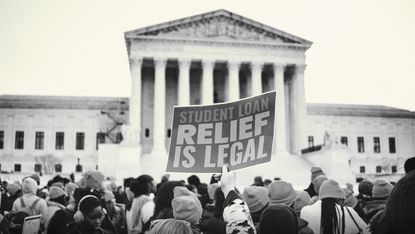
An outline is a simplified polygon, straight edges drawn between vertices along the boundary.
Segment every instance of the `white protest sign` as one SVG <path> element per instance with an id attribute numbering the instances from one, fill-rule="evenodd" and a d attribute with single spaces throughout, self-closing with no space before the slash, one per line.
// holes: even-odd
<path id="1" fill-rule="evenodd" d="M 39 229 L 40 227 L 41 219 L 41 215 L 35 215 L 33 216 L 29 216 L 24 219 L 22 234 L 38 234 Z"/>
<path id="2" fill-rule="evenodd" d="M 169 158 L 166 171 L 171 172 L 197 172 L 201 173 L 220 172 L 223 165 L 227 165 L 231 171 L 232 170 L 243 168 L 271 161 L 274 130 L 275 102 L 276 91 L 274 91 L 233 102 L 210 105 L 206 105 L 178 107 L 174 107 L 172 135 L 169 152 Z"/>

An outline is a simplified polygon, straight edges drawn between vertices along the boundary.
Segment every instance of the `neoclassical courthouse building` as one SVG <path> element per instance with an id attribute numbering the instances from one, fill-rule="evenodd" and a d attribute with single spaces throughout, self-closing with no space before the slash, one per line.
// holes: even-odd
<path id="1" fill-rule="evenodd" d="M 171 131 L 173 105 L 201 105 L 231 101 L 273 90 L 277 91 L 276 110 L 276 121 L 274 151 L 277 156 L 279 151 L 302 157 L 324 150 L 329 143 L 337 145 L 350 155 L 349 164 L 355 177 L 370 177 L 402 174 L 404 160 L 415 155 L 415 112 L 391 107 L 377 106 L 305 103 L 304 83 L 306 62 L 305 53 L 312 42 L 225 10 L 219 10 L 126 32 L 125 36 L 131 72 L 131 97 L 98 97 L 0 96 L 0 164 L 2 172 L 30 172 L 37 171 L 57 173 L 68 173 L 97 168 L 98 156 L 105 145 L 117 145 L 137 148 L 140 155 L 160 159 L 167 154 Z"/>

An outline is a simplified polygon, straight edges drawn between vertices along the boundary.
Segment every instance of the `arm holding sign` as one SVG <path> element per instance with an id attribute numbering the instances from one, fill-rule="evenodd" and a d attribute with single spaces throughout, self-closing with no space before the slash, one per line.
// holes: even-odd
<path id="1" fill-rule="evenodd" d="M 226 233 L 244 233 L 255 234 L 256 230 L 251 217 L 248 206 L 236 192 L 235 189 L 235 172 L 229 172 L 225 165 L 222 170 L 223 172 L 221 180 L 221 188 L 225 196 L 224 208 L 223 215 L 224 220 L 226 224 Z"/>

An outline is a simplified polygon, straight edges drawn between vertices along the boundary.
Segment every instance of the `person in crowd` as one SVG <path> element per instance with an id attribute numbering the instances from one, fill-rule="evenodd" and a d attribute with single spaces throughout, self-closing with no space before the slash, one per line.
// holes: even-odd
<path id="1" fill-rule="evenodd" d="M 45 218 L 45 227 L 47 230 L 50 221 L 53 216 L 58 210 L 62 210 L 66 208 L 66 192 L 61 188 L 57 186 L 51 186 L 48 193 L 48 197 L 47 204 L 48 206 L 47 211 L 47 215 Z"/>
<path id="2" fill-rule="evenodd" d="M 199 226 L 201 230 L 204 234 L 226 234 L 226 225 L 223 219 L 223 211 L 224 207 L 223 207 L 225 199 L 224 195 L 220 187 L 219 187 L 215 192 L 212 206 L 206 206 L 203 212 L 201 220 L 199 224 Z"/>
<path id="3" fill-rule="evenodd" d="M 143 225 L 153 216 L 154 208 L 154 204 L 153 200 L 149 196 L 150 192 L 150 188 L 147 183 L 141 180 L 136 180 L 131 184 L 130 189 L 134 193 L 134 198 L 131 203 L 131 204 L 127 206 L 126 219 L 127 225 L 127 229 L 129 234 L 142 233 L 143 229 Z"/>
<path id="4" fill-rule="evenodd" d="M 169 179 L 170 175 L 168 174 L 166 174 L 162 176 L 160 183 L 159 182 L 156 186 L 158 192 L 162 184 L 168 181 L 169 181 Z"/>
<path id="5" fill-rule="evenodd" d="M 263 183 L 264 183 L 264 187 L 268 189 L 270 184 L 273 182 L 269 179 L 265 179 Z"/>
<path id="6" fill-rule="evenodd" d="M 207 184 L 201 182 L 198 176 L 194 175 L 192 175 L 187 178 L 187 182 L 192 185 L 193 185 L 197 188 L 197 192 L 200 196 L 199 195 L 199 200 L 200 200 L 203 207 L 210 202 L 209 196 L 207 192 Z"/>
<path id="7" fill-rule="evenodd" d="M 38 190 L 38 183 L 34 179 L 30 177 L 26 177 L 22 183 L 22 188 L 23 196 L 15 200 L 12 207 L 12 211 L 16 212 L 21 211 L 28 213 L 30 215 L 42 215 L 42 222 L 44 222 L 44 218 L 47 217 L 47 204 L 45 200 L 35 195 Z"/>
<path id="8" fill-rule="evenodd" d="M 8 192 L 3 195 L 4 196 L 4 200 L 2 196 L 2 202 L 1 206 L 2 208 L 2 212 L 6 211 L 10 212 L 12 210 L 13 204 L 15 201 L 17 199 L 22 196 L 21 186 L 19 184 L 15 183 L 8 183 L 5 192 Z"/>
<path id="9" fill-rule="evenodd" d="M 66 208 L 74 212 L 75 212 L 75 207 L 76 207 L 74 195 L 74 191 L 79 187 L 78 185 L 72 182 L 70 182 L 65 185 L 65 191 L 67 194 L 67 198 L 68 200 Z"/>
<path id="10" fill-rule="evenodd" d="M 236 176 L 234 172 L 228 172 L 227 166 L 223 166 L 222 171 L 221 184 L 221 188 L 224 194 L 225 198 L 223 216 L 226 226 L 226 233 L 229 234 L 245 233 L 246 234 L 255 234 L 256 230 L 251 216 L 247 205 L 235 191 L 235 184 Z"/>
<path id="11" fill-rule="evenodd" d="M 405 173 L 408 173 L 414 170 L 415 170 L 415 157 L 411 157 L 413 158 L 409 158 L 405 161 L 404 166 Z"/>
<path id="12" fill-rule="evenodd" d="M 254 184 L 253 182 L 252 186 L 261 186 L 263 187 L 264 185 L 263 180 L 261 176 L 256 176 L 254 179 Z"/>
<path id="13" fill-rule="evenodd" d="M 413 234 L 415 229 L 415 198 L 415 171 L 410 171 L 402 178 L 398 181 L 392 190 L 386 205 L 384 212 L 379 219 L 380 221 L 375 225 L 371 228 L 373 234 Z"/>
<path id="14" fill-rule="evenodd" d="M 297 216 L 293 210 L 289 207 L 285 205 L 281 204 L 277 204 L 269 206 L 265 209 L 261 216 L 258 228 L 258 232 L 262 234 L 271 234 L 278 233 L 291 234 L 295 234 L 299 233 L 298 230 L 298 221 Z"/>
<path id="15" fill-rule="evenodd" d="M 87 189 L 95 190 L 101 193 L 105 192 L 104 191 L 103 182 L 105 178 L 103 174 L 99 171 L 88 171 L 86 172 L 85 172 L 82 178 L 79 182 L 80 187 L 89 188 Z"/>
<path id="16" fill-rule="evenodd" d="M 355 197 L 359 200 L 367 200 L 371 198 L 372 197 L 373 183 L 368 180 L 363 180 L 359 183 L 358 190 L 359 194 Z"/>
<path id="17" fill-rule="evenodd" d="M 294 204 L 296 197 L 296 193 L 291 183 L 286 182 L 281 180 L 277 181 L 275 181 L 270 185 L 268 193 L 270 206 L 275 205 L 284 205 L 293 209 L 294 208 Z M 303 219 L 300 218 L 300 217 L 294 216 L 298 219 L 296 223 L 298 224 L 297 228 L 299 233 L 312 233 L 311 229 L 308 226 L 308 222 Z"/>
<path id="18" fill-rule="evenodd" d="M 200 232 L 198 225 L 202 215 L 203 210 L 200 202 L 196 194 L 190 191 L 185 187 L 178 186 L 174 188 L 173 192 L 174 194 L 174 198 L 172 201 L 173 215 L 175 219 L 188 221 L 190 223 L 193 233 L 194 234 L 199 234 Z"/>
<path id="19" fill-rule="evenodd" d="M 220 188 L 220 184 L 218 183 L 213 183 L 208 185 L 208 189 L 207 189 L 209 198 L 209 202 L 211 205 L 214 201 L 214 196 L 217 189 Z"/>
<path id="20" fill-rule="evenodd" d="M 71 222 L 65 229 L 65 234 L 98 234 L 111 233 L 101 228 L 101 224 L 105 217 L 104 211 L 101 205 L 100 199 L 95 196 L 91 195 L 86 195 L 79 201 L 78 205 L 78 209 L 74 216 L 75 222 Z"/>
<path id="21" fill-rule="evenodd" d="M 329 179 L 324 175 L 320 175 L 316 177 L 315 177 L 313 181 L 314 190 L 316 194 L 315 196 L 311 197 L 311 203 L 309 204 L 314 204 L 319 198 L 318 196 L 320 187 L 322 183 Z"/>
<path id="22" fill-rule="evenodd" d="M 8 223 L 6 229 L 0 228 L 4 230 L 3 233 L 14 234 L 22 234 L 23 229 L 24 219 L 29 216 L 26 212 L 15 212 L 17 213 L 12 213 L 10 219 L 10 223 Z"/>
<path id="23" fill-rule="evenodd" d="M 372 218 L 379 212 L 383 210 L 384 209 L 386 205 L 386 201 L 388 198 L 393 188 L 393 186 L 388 182 L 384 180 L 378 180 L 374 182 L 372 192 L 372 199 L 366 202 L 366 204 L 363 208 L 364 217 L 362 218 L 364 219 L 366 223 L 370 223 Z"/>
<path id="24" fill-rule="evenodd" d="M 124 226 L 125 218 L 125 205 L 116 203 L 114 195 L 112 191 L 105 190 L 103 197 L 104 205 L 103 207 L 105 208 L 107 212 L 107 216 L 115 230 L 115 234 L 121 234 L 126 232 L 125 225 Z"/>
<path id="25" fill-rule="evenodd" d="M 295 191 L 296 193 L 296 197 L 294 201 L 294 205 L 293 208 L 298 217 L 300 217 L 301 211 L 301 209 L 305 206 L 306 206 L 310 205 L 310 201 L 311 202 L 309 194 L 305 191 Z"/>
<path id="26" fill-rule="evenodd" d="M 255 226 L 259 223 L 261 215 L 264 210 L 268 205 L 269 201 L 268 196 L 268 189 L 264 187 L 260 186 L 251 186 L 253 185 L 245 187 L 245 188 L 242 195 L 242 199 L 245 201 L 248 206 L 249 210 Z"/>
<path id="27" fill-rule="evenodd" d="M 345 195 L 343 190 L 335 180 L 330 179 L 325 181 L 324 181 L 319 190 L 319 200 L 312 205 L 303 207 L 301 211 L 301 218 L 309 222 L 309 226 L 313 231 L 315 233 L 329 234 L 348 233 L 369 233 L 367 225 L 353 209 L 343 206 Z"/>
<path id="28" fill-rule="evenodd" d="M 311 170 L 311 180 L 309 187 L 304 190 L 305 191 L 308 193 L 310 197 L 317 195 L 316 191 L 314 189 L 313 181 L 317 176 L 321 175 L 325 175 L 321 168 L 319 167 L 312 167 Z"/>
<path id="29" fill-rule="evenodd" d="M 143 174 L 143 175 L 138 176 L 136 180 L 141 183 L 147 184 L 147 185 L 149 188 L 149 193 L 150 193 L 156 194 L 157 188 L 154 179 L 149 175 Z"/>
<path id="30" fill-rule="evenodd" d="M 190 223 L 186 221 L 173 219 L 169 218 L 171 219 L 164 219 L 154 220 L 151 226 L 150 233 L 151 234 L 192 234 L 192 230 L 190 226 Z"/>
<path id="31" fill-rule="evenodd" d="M 173 200 L 174 196 L 173 192 L 174 188 L 178 186 L 182 186 L 185 187 L 183 183 L 179 181 L 168 181 L 163 183 L 163 184 L 157 192 L 154 202 L 155 203 L 154 212 L 153 216 L 144 224 L 143 229 L 144 230 L 148 230 L 152 221 L 157 219 L 161 219 L 174 218 L 173 213 L 171 202 Z"/>

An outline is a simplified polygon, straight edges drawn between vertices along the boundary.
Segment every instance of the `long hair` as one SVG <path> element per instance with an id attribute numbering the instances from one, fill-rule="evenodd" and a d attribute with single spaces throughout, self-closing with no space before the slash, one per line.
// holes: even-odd
<path id="1" fill-rule="evenodd" d="M 415 171 L 412 171 L 399 180 L 393 189 L 387 201 L 385 211 L 385 216 L 382 222 L 381 226 L 385 228 L 385 233 L 413 233 L 413 230 L 415 230 L 415 222 L 414 224 L 415 216 Z"/>
<path id="2" fill-rule="evenodd" d="M 177 181 L 167 181 L 161 186 L 155 198 L 155 202 L 154 217 L 158 217 L 159 213 L 164 209 L 166 208 L 172 210 L 171 200 L 172 201 L 174 197 L 173 191 L 176 186 L 184 186 L 183 182 Z"/>
<path id="3" fill-rule="evenodd" d="M 345 229 L 345 225 L 344 208 L 342 205 L 340 205 L 342 214 L 341 216 L 342 218 L 341 222 L 338 221 L 339 215 L 338 207 L 336 206 L 338 199 L 334 198 L 324 198 L 323 200 L 322 198 L 321 213 L 321 218 L 320 233 L 325 234 L 343 234 Z"/>

